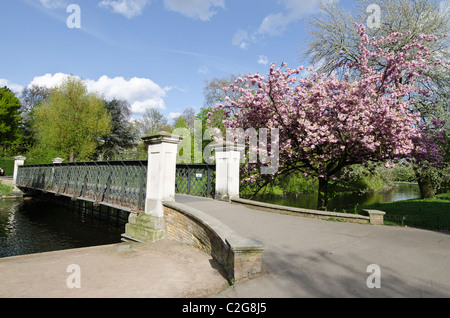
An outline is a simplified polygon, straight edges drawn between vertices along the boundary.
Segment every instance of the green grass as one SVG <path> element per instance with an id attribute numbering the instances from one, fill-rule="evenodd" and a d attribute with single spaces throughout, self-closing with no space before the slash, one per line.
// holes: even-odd
<path id="1" fill-rule="evenodd" d="M 436 197 L 437 199 L 450 200 L 450 192 L 445 193 L 436 195 Z"/>
<path id="2" fill-rule="evenodd" d="M 12 189 L 14 188 L 1 184 L 0 185 L 0 196 L 3 195 L 11 195 Z"/>
<path id="3" fill-rule="evenodd" d="M 360 209 L 374 209 L 386 212 L 384 219 L 384 224 L 386 225 L 405 226 L 436 230 L 450 230 L 450 200 L 444 198 L 445 194 L 433 199 L 417 199 L 385 203 L 379 203 L 360 207 Z"/>

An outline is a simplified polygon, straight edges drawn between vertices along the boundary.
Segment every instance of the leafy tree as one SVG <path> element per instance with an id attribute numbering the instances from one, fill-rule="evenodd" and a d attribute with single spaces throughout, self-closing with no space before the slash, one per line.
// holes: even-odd
<path id="1" fill-rule="evenodd" d="M 136 138 L 135 133 L 129 121 L 129 118 L 131 114 L 130 106 L 126 101 L 114 99 L 110 101 L 105 101 L 105 106 L 111 117 L 111 129 L 110 133 L 102 137 L 103 142 L 98 145 L 98 152 L 100 157 L 106 159 L 111 159 L 121 152 L 132 147 Z"/>
<path id="2" fill-rule="evenodd" d="M 383 44 L 383 49 L 396 53 L 401 53 L 407 44 L 424 34 L 433 34 L 438 36 L 437 40 L 426 43 L 429 50 L 425 53 L 424 58 L 433 59 L 437 63 L 430 63 L 422 75 L 417 86 L 427 94 L 415 94 L 412 111 L 421 113 L 421 125 L 438 131 L 443 129 L 440 125 L 433 127 L 432 122 L 437 119 L 449 122 L 450 118 L 450 66 L 439 61 L 450 61 L 449 41 L 446 36 L 450 30 L 450 9 L 446 2 L 434 0 L 381 0 L 376 2 L 380 9 L 380 22 L 378 26 L 370 28 L 366 31 L 369 38 L 387 36 L 394 33 L 404 35 L 393 42 L 387 42 Z M 360 39 L 358 32 L 352 26 L 354 21 L 360 24 L 365 24 L 371 14 L 367 12 L 368 7 L 373 4 L 373 0 L 357 0 L 356 5 L 356 10 L 352 12 L 345 10 L 337 4 L 321 3 L 322 14 L 314 17 L 309 22 L 310 26 L 309 30 L 310 36 L 305 52 L 310 59 L 312 64 L 317 66 L 319 72 L 323 72 L 327 74 L 336 74 L 341 78 L 345 77 L 345 73 L 350 71 L 350 76 L 357 78 L 361 75 L 357 69 L 341 67 L 354 63 L 360 63 L 359 47 Z M 438 187 L 444 170 L 417 158 L 415 162 L 417 179 L 421 190 L 422 197 L 434 197 L 434 189 Z M 389 66 L 386 60 L 377 58 L 370 58 L 369 65 L 379 72 L 384 72 Z M 403 60 L 413 59 L 414 54 L 400 56 Z M 408 84 L 409 78 L 403 77 L 400 83 Z M 450 129 L 447 123 L 447 134 Z M 428 130 L 422 133 L 428 135 Z M 440 141 L 436 139 L 440 147 Z"/>
<path id="3" fill-rule="evenodd" d="M 22 120 L 21 113 L 19 110 L 21 106 L 19 100 L 11 90 L 5 86 L 6 87 L 0 88 L 0 149 L 3 153 L 3 155 L 7 154 L 18 141 L 20 139 L 19 128 L 20 121 Z"/>
<path id="4" fill-rule="evenodd" d="M 86 86 L 83 81 L 73 76 L 68 76 L 60 86 L 52 90 L 48 99 L 41 103 L 35 112 L 35 117 L 33 123 L 33 127 L 37 134 L 38 143 L 35 152 L 39 154 L 43 157 L 56 154 L 71 162 L 79 160 L 92 160 L 101 137 L 109 134 L 111 125 L 111 118 L 105 106 L 103 99 L 96 95 L 88 92 Z"/>
<path id="5" fill-rule="evenodd" d="M 21 97 L 22 111 L 24 114 L 28 114 L 34 110 L 39 104 L 50 97 L 51 90 L 47 87 L 34 84 L 30 87 L 27 87 L 22 90 Z"/>
<path id="6" fill-rule="evenodd" d="M 156 133 L 160 131 L 165 131 L 169 132 L 171 130 L 171 126 L 169 124 L 167 119 L 159 110 L 154 108 L 150 108 L 145 111 L 144 115 L 140 118 L 135 120 L 134 123 L 135 128 L 139 137 L 143 137 L 143 136 Z"/>
<path id="7" fill-rule="evenodd" d="M 162 131 L 171 132 L 173 128 L 169 123 L 166 117 L 162 114 L 160 110 L 152 108 L 148 108 L 145 112 L 143 116 L 137 119 L 132 122 L 132 126 L 135 133 L 134 133 L 137 138 L 136 142 L 138 145 L 137 147 L 138 157 L 142 159 L 146 159 L 148 155 L 148 151 L 147 147 L 143 141 L 142 143 L 141 137 L 153 134 Z"/>
<path id="8" fill-rule="evenodd" d="M 239 85 L 232 85 L 229 89 L 236 92 L 241 92 L 241 96 L 237 102 L 228 98 L 227 103 L 216 106 L 227 114 L 233 114 L 225 123 L 227 128 L 257 129 L 262 128 L 279 128 L 279 169 L 271 175 L 263 175 L 259 172 L 264 162 L 244 165 L 242 169 L 243 182 L 259 183 L 263 186 L 281 175 L 302 172 L 310 176 L 317 177 L 319 182 L 319 198 L 317 208 L 326 210 L 329 194 L 328 183 L 339 176 L 345 166 L 372 161 L 398 160 L 411 155 L 415 146 L 414 139 L 420 135 L 418 114 L 411 113 L 410 109 L 414 100 L 408 97 L 421 92 L 415 85 L 417 79 L 433 61 L 426 59 L 428 50 L 424 43 L 436 41 L 436 37 L 432 35 L 422 35 L 403 47 L 403 52 L 391 52 L 386 43 L 394 43 L 402 39 L 402 35 L 397 33 L 377 39 L 370 39 L 363 25 L 356 25 L 360 36 L 360 49 L 357 62 L 345 65 L 349 70 L 342 79 L 320 75 L 316 73 L 306 78 L 296 78 L 304 68 L 284 69 L 285 64 L 277 68 L 272 64 L 267 78 L 257 73 L 236 80 Z M 388 66 L 381 72 L 369 61 L 380 60 Z M 359 73 L 358 80 L 351 79 L 350 72 Z M 409 61 L 404 58 L 405 54 L 411 54 Z M 401 81 L 404 77 L 408 78 L 408 83 Z"/>
<path id="9" fill-rule="evenodd" d="M 26 153 L 35 146 L 36 142 L 36 135 L 32 129 L 33 123 L 33 114 L 34 110 L 38 107 L 40 103 L 49 98 L 51 90 L 45 86 L 41 86 L 33 84 L 31 87 L 27 87 L 23 89 L 20 99 L 21 101 L 21 108 L 23 120 L 20 126 L 20 130 L 22 135 L 22 139 L 20 144 L 18 148 L 18 153 Z"/>

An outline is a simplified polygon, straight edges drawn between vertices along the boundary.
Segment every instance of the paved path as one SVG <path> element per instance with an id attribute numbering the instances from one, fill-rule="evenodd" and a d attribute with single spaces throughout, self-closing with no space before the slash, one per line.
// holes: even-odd
<path id="1" fill-rule="evenodd" d="M 219 272 L 217 263 L 212 260 L 211 256 L 195 248 L 180 244 L 167 240 L 149 244 L 131 243 L 125 243 L 20 256 L 10 257 L 0 259 L 0 298 L 186 298 L 201 298 L 216 294 L 228 286 L 227 282 Z M 67 266 L 72 264 L 79 265 L 80 288 L 68 288 L 67 279 L 70 283 L 75 272 Z"/>
<path id="2" fill-rule="evenodd" d="M 271 298 L 288 297 L 450 297 L 450 235 L 438 232 L 407 228 L 365 225 L 326 221 L 253 210 L 242 206 L 201 198 L 177 195 L 176 201 L 201 210 L 217 218 L 242 235 L 257 239 L 264 243 L 266 248 L 263 254 L 263 263 L 264 273 L 261 277 L 237 284 L 212 297 L 266 297 Z M 367 284 L 368 274 L 367 269 L 370 264 L 377 264 L 381 270 L 381 289 L 368 289 Z"/>

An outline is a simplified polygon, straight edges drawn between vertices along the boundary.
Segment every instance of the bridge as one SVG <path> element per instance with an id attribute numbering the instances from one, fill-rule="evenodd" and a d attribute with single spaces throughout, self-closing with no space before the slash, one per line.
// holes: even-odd
<path id="1" fill-rule="evenodd" d="M 30 165 L 19 166 L 16 186 L 26 193 L 39 192 L 68 197 L 72 200 L 81 200 L 91 202 L 96 206 L 102 205 L 132 213 L 143 213 L 145 208 L 148 161 L 119 161 L 85 162 L 66 163 L 58 162 L 52 164 Z M 215 190 L 215 165 L 176 164 L 175 193 L 214 198 Z"/>
<path id="2" fill-rule="evenodd" d="M 220 263 L 226 271 L 229 281 L 233 282 L 258 275 L 261 271 L 261 256 L 264 246 L 258 241 L 238 235 L 235 231 L 205 213 L 175 201 L 175 193 L 207 197 L 228 201 L 232 198 L 239 196 L 239 168 L 241 147 L 224 143 L 217 143 L 212 147 L 216 154 L 216 165 L 203 165 L 177 164 L 177 145 L 183 137 L 166 133 L 159 133 L 142 138 L 148 146 L 148 161 L 115 161 L 64 163 L 58 158 L 53 159 L 53 164 L 31 165 L 24 165 L 25 157 L 16 157 L 13 181 L 16 187 L 28 195 L 45 194 L 69 198 L 74 201 L 90 202 L 94 205 L 111 207 L 129 213 L 123 239 L 141 242 L 153 242 L 167 238 L 194 246 L 208 253 Z"/>

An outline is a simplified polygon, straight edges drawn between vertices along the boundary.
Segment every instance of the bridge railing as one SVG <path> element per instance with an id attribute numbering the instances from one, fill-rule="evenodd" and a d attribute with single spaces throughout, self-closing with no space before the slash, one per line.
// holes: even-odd
<path id="1" fill-rule="evenodd" d="M 215 182 L 216 166 L 208 164 L 177 164 L 176 169 L 175 189 L 175 193 L 181 194 L 185 194 L 204 197 L 210 197 L 214 198 L 215 192 Z"/>
<path id="2" fill-rule="evenodd" d="M 36 190 L 70 197 L 74 199 L 82 199 L 91 201 L 97 204 L 102 204 L 129 209 L 138 212 L 145 211 L 148 161 L 102 161 L 98 162 L 61 163 L 37 165 L 24 165 L 19 167 L 16 184 L 19 188 Z M 215 165 L 197 165 L 179 164 L 176 170 L 176 193 L 187 194 L 205 197 L 214 197 L 215 189 Z"/>
<path id="3" fill-rule="evenodd" d="M 147 161 L 105 161 L 101 162 L 62 163 L 38 165 L 26 165 L 19 167 L 16 184 L 20 188 L 34 189 L 52 193 L 71 197 L 74 199 L 81 198 L 92 201 L 95 203 L 100 203 L 127 208 L 137 211 L 143 211 L 145 207 L 146 179 L 147 179 Z"/>

